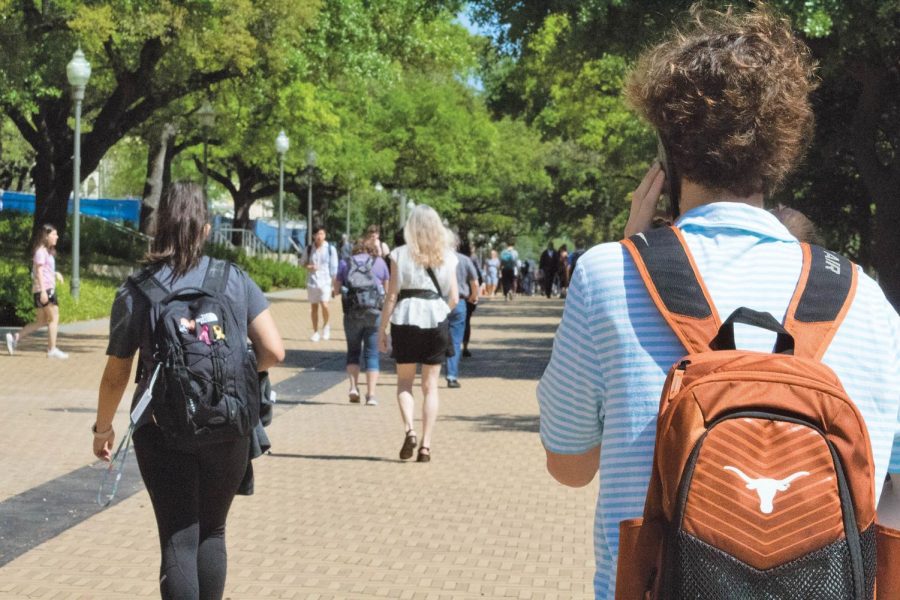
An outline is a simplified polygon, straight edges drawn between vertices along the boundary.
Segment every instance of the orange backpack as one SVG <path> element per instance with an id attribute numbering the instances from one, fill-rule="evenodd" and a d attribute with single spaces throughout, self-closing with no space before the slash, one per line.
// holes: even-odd
<path id="1" fill-rule="evenodd" d="M 616 591 L 616 600 L 759 599 L 872 600 L 878 571 L 879 598 L 900 598 L 900 582 L 887 576 L 890 550 L 900 561 L 900 536 L 885 530 L 877 535 L 873 455 L 865 422 L 833 371 L 820 361 L 851 303 L 856 287 L 856 267 L 845 258 L 815 246 L 803 245 L 803 269 L 783 325 L 770 315 L 741 307 L 722 323 L 678 229 L 673 227 L 642 233 L 622 242 L 633 258 L 652 299 L 689 353 L 669 371 L 660 401 L 653 466 L 642 519 L 621 522 Z M 745 323 L 777 333 L 773 353 L 738 350 L 734 343 L 734 323 Z"/>

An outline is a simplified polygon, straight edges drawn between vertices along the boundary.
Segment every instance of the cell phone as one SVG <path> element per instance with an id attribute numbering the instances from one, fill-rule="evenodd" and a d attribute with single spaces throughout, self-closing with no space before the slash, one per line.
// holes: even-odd
<path id="1" fill-rule="evenodd" d="M 657 134 L 658 146 L 658 159 L 662 169 L 666 176 L 663 192 L 667 199 L 667 211 L 673 222 L 680 216 L 679 202 L 680 198 L 680 180 L 674 166 L 669 159 L 669 153 L 662 137 Z"/>

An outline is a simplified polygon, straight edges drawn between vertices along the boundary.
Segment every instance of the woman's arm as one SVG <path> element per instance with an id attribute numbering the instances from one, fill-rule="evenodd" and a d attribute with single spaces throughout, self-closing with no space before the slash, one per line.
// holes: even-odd
<path id="1" fill-rule="evenodd" d="M 257 360 L 257 371 L 266 371 L 271 367 L 283 361 L 285 356 L 283 341 L 278 331 L 273 318 L 268 307 L 253 319 L 248 328 L 248 335 L 253 345 Z"/>
<path id="2" fill-rule="evenodd" d="M 449 296 L 447 300 L 448 305 L 452 311 L 460 301 L 458 283 L 454 274 L 450 282 L 450 289 Z"/>
<path id="3" fill-rule="evenodd" d="M 93 453 L 100 459 L 109 462 L 115 438 L 115 433 L 112 428 L 112 422 L 130 378 L 133 356 L 125 358 L 109 356 L 100 384 L 96 419 L 94 427 L 95 435 L 93 442 Z"/>
<path id="4" fill-rule="evenodd" d="M 394 267 L 390 273 L 390 280 L 381 315 L 378 340 L 378 345 L 381 352 L 388 353 L 387 329 L 390 323 L 390 318 L 396 305 L 397 299 L 399 292 L 399 265 L 395 263 Z"/>

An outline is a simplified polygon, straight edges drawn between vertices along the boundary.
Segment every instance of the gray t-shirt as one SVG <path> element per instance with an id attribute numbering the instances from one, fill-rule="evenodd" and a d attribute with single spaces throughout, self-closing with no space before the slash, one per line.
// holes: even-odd
<path id="1" fill-rule="evenodd" d="M 132 282 L 126 281 L 118 290 L 111 310 L 109 339 L 106 355 L 121 358 L 131 358 L 135 352 L 143 347 L 142 358 L 144 362 L 144 378 L 139 384 L 132 403 L 132 408 L 145 389 L 152 366 L 150 340 L 141 339 L 146 333 L 150 310 L 150 303 Z M 246 339 L 248 325 L 270 304 L 259 288 L 244 271 L 232 264 L 224 293 L 232 303 L 242 337 Z M 201 287 L 210 259 L 204 256 L 197 267 L 189 271 L 182 277 L 173 281 L 171 268 L 165 265 L 155 276 L 163 285 L 172 290 L 190 287 Z"/>
<path id="2" fill-rule="evenodd" d="M 471 292 L 470 287 L 470 281 L 478 281 L 478 273 L 473 263 L 469 257 L 458 252 L 456 254 L 459 260 L 456 269 L 456 274 L 460 298 L 468 298 Z"/>

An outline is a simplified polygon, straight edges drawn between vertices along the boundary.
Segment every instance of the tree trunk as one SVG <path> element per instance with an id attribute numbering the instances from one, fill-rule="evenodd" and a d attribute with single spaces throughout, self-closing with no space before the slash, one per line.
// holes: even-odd
<path id="1" fill-rule="evenodd" d="M 878 274 L 878 283 L 895 309 L 900 310 L 900 263 L 897 259 L 900 246 L 900 202 L 897 197 L 897 190 L 900 183 L 900 172 L 895 170 L 892 177 L 879 182 L 878 189 L 873 190 L 873 197 L 876 205 L 874 223 L 874 265 Z M 867 181 L 867 187 L 872 188 Z"/>
<path id="2" fill-rule="evenodd" d="M 73 166 L 71 160 L 61 168 L 53 163 L 50 157 L 42 153 L 38 153 L 32 172 L 32 177 L 35 187 L 36 200 L 33 232 L 37 231 L 43 224 L 50 223 L 56 227 L 61 238 L 66 234 L 66 219 L 69 199 L 72 189 Z"/>
<path id="3" fill-rule="evenodd" d="M 159 137 L 154 137 L 148 149 L 147 172 L 143 193 L 140 218 L 140 231 L 146 234 L 150 232 L 153 214 L 158 207 L 162 194 L 168 183 L 166 175 L 168 174 L 170 180 L 170 164 L 166 161 L 174 147 L 175 128 L 171 123 L 167 123 L 162 127 Z"/>
<path id="4" fill-rule="evenodd" d="M 253 203 L 253 198 L 250 190 L 250 186 L 242 186 L 233 194 L 234 210 L 233 228 L 241 230 L 250 230 L 250 221 L 249 210 Z M 236 245 L 242 245 L 244 240 L 242 239 L 243 233 L 235 231 L 233 235 L 232 243 Z"/>
<path id="5" fill-rule="evenodd" d="M 860 95 L 852 123 L 850 142 L 858 171 L 865 186 L 876 206 L 873 231 L 873 263 L 878 275 L 878 281 L 887 298 L 895 308 L 900 307 L 900 264 L 897 260 L 897 251 L 900 246 L 900 200 L 897 196 L 897 190 L 900 185 L 900 159 L 893 157 L 890 163 L 884 164 L 877 151 L 877 143 L 881 117 L 885 113 L 888 93 L 896 88 L 894 77 L 886 68 L 865 64 L 854 69 L 853 77 L 861 84 Z"/>

